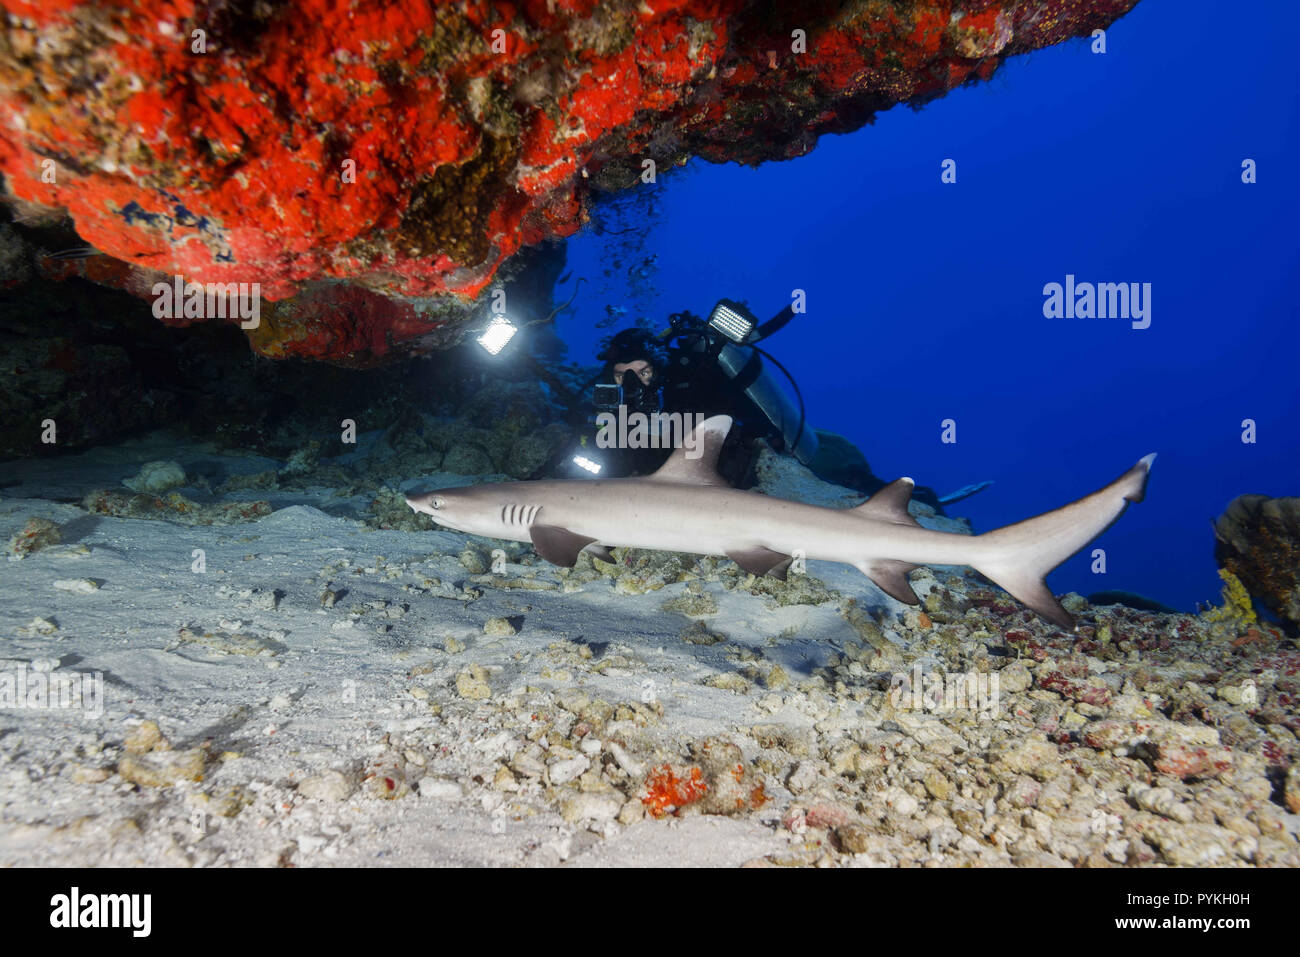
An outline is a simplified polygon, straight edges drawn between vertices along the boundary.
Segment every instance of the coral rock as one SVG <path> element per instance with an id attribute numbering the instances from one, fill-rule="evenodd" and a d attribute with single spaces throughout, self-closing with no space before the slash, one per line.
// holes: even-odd
<path id="1" fill-rule="evenodd" d="M 61 531 L 57 524 L 49 520 L 37 517 L 28 520 L 24 527 L 9 540 L 6 551 L 12 558 L 21 559 L 32 553 L 61 542 Z"/>
<path id="2" fill-rule="evenodd" d="M 593 193 L 637 184 L 648 160 L 664 171 L 693 157 L 750 164 L 805 155 L 823 133 L 848 133 L 898 102 L 919 103 L 994 72 L 1004 57 L 1086 34 L 1126 13 L 1137 0 L 925 0 L 907 3 L 817 4 L 789 8 L 742 0 L 427 3 L 302 0 L 250 5 L 141 0 L 130 4 L 69 0 L 0 0 L 8 16 L 0 58 L 0 170 L 23 209 L 70 213 L 80 236 L 102 255 L 45 263 L 44 274 L 82 275 L 147 297 L 156 282 L 256 283 L 267 300 L 307 297 L 291 307 L 272 309 L 250 333 L 261 352 L 336 358 L 423 336 L 439 328 L 438 297 L 473 298 L 519 249 L 581 228 Z M 185 326 L 199 317 L 172 315 L 164 321 Z"/>
<path id="3" fill-rule="evenodd" d="M 1300 497 L 1270 498 L 1260 495 L 1243 495 L 1233 500 L 1215 523 L 1216 558 L 1220 565 L 1243 584 L 1250 595 L 1279 616 L 1295 625 L 1300 625 Z"/>

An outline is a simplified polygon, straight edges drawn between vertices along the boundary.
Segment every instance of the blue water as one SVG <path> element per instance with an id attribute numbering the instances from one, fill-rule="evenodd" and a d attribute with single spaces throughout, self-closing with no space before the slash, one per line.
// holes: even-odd
<path id="1" fill-rule="evenodd" d="M 1109 481 L 1147 452 L 1159 452 L 1146 501 L 1130 510 L 1097 544 L 1107 552 L 1107 574 L 1093 574 L 1087 549 L 1048 577 L 1055 591 L 1129 588 L 1186 610 L 1218 596 L 1210 521 L 1237 494 L 1300 495 L 1300 246 L 1297 242 L 1300 75 L 1293 46 L 1300 31 L 1300 3 L 1255 3 L 1229 12 L 1208 0 L 1145 0 L 1110 30 L 1104 56 L 1078 41 L 1010 60 L 988 84 L 958 90 L 918 111 L 896 108 L 853 135 L 823 138 L 808 157 L 753 169 L 697 163 L 660 181 L 643 253 L 658 256 L 649 282 L 628 280 L 624 264 L 602 277 L 628 239 L 586 231 L 569 243 L 573 274 L 591 279 L 560 328 L 575 361 L 592 361 L 606 304 L 620 305 L 662 327 L 673 310 L 706 313 L 719 296 L 745 299 L 762 318 L 779 311 L 796 288 L 807 290 L 808 312 L 764 345 L 791 369 L 803 389 L 811 423 L 857 441 L 881 478 L 905 474 L 942 492 L 985 478 L 994 486 L 954 508 L 984 530 L 1054 508 Z M 1152 283 L 1151 326 L 1139 331 L 1122 319 L 1050 319 L 1043 316 L 1043 284 L 1064 281 L 1068 272 L 1082 281 Z M 941 444 L 941 419 L 957 422 L 957 443 Z M 957 183 L 940 183 L 940 163 L 955 158 Z M 1258 183 L 1240 181 L 1245 157 L 1258 163 Z M 1257 422 L 1256 444 L 1240 441 L 1246 418 Z"/>

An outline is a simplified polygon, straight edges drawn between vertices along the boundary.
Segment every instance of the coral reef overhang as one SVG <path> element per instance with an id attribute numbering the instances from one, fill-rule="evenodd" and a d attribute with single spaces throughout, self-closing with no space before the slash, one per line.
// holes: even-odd
<path id="1" fill-rule="evenodd" d="M 1137 0 L 871 0 L 786 4 L 737 0 L 538 0 L 456 3 L 307 0 L 137 0 L 131 4 L 61 0 L 0 0 L 0 172 L 23 217 L 65 210 L 97 255 L 84 259 L 38 259 L 48 278 L 78 275 L 143 296 L 173 274 L 204 283 L 257 283 L 268 301 L 310 297 L 304 308 L 283 307 L 252 342 L 262 354 L 338 360 L 416 340 L 443 346 L 503 264 L 523 247 L 581 229 L 594 195 L 635 185 L 651 160 L 660 172 L 695 158 L 751 164 L 803 155 L 821 134 L 854 131 L 882 109 L 941 96 L 958 85 L 989 77 L 1005 57 L 1105 28 Z"/>

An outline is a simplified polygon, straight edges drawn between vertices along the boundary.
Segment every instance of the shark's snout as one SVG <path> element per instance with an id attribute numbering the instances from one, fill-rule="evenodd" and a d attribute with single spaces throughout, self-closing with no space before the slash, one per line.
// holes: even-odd
<path id="1" fill-rule="evenodd" d="M 409 494 L 404 496 L 407 504 L 413 511 L 428 515 L 434 519 L 436 523 L 444 527 L 453 528 L 457 527 L 451 516 L 447 507 L 447 501 L 444 493 L 434 491 L 420 494 Z"/>

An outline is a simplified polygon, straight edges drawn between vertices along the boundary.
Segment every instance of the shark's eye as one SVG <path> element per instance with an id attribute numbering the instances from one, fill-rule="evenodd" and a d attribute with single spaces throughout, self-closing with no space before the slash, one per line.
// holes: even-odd
<path id="1" fill-rule="evenodd" d="M 440 496 L 431 498 L 429 503 L 431 508 L 436 509 L 441 509 L 443 505 L 443 500 Z"/>

